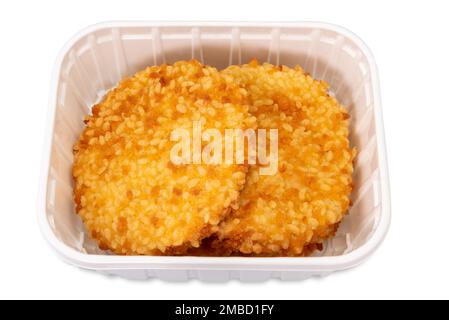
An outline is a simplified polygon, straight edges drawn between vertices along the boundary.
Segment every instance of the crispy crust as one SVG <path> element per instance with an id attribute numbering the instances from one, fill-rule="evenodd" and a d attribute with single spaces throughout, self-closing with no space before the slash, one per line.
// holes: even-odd
<path id="1" fill-rule="evenodd" d="M 170 151 L 175 142 L 170 141 L 170 135 L 173 129 L 184 128 L 191 131 L 193 119 L 201 121 L 203 128 L 246 128 L 254 125 L 255 119 L 248 114 L 248 107 L 244 102 L 245 91 L 235 85 L 232 77 L 224 77 L 215 69 L 192 61 L 159 66 L 150 67 L 123 81 L 106 95 L 102 102 L 93 107 L 91 116 L 85 118 L 86 127 L 74 148 L 73 178 L 75 183 L 74 196 L 77 212 L 83 220 L 91 236 L 98 241 L 100 248 L 111 250 L 117 254 L 134 255 L 146 255 L 171 252 L 180 253 L 191 247 L 198 247 L 202 239 L 217 231 L 219 222 L 227 215 L 231 207 L 237 208 L 239 194 L 245 182 L 247 167 L 243 165 L 174 165 L 170 160 Z"/>
<path id="2" fill-rule="evenodd" d="M 221 73 L 237 79 L 240 85 L 248 90 L 250 113 L 256 116 L 259 128 L 277 128 L 279 132 L 279 172 L 272 176 L 259 176 L 259 166 L 250 166 L 246 185 L 240 198 L 240 208 L 233 211 L 229 217 L 220 224 L 220 228 L 211 246 L 220 254 L 238 254 L 264 256 L 299 256 L 309 254 L 327 238 L 335 233 L 336 227 L 346 213 L 349 205 L 352 182 L 353 162 L 356 152 L 350 148 L 348 137 L 348 113 L 334 98 L 329 96 L 327 83 L 314 80 L 299 67 L 292 69 L 284 66 L 278 67 L 268 64 L 259 65 L 255 60 L 247 65 L 229 67 Z"/>

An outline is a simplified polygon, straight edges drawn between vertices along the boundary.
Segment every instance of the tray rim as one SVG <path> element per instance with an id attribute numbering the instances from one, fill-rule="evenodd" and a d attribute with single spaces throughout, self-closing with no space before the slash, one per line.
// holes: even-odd
<path id="1" fill-rule="evenodd" d="M 360 264 L 376 251 L 385 238 L 389 228 L 391 220 L 390 190 L 389 183 L 387 159 L 378 72 L 374 57 L 367 45 L 354 33 L 337 25 L 321 22 L 241 22 L 175 21 L 107 21 L 88 26 L 77 33 L 64 45 L 57 57 L 53 71 L 47 116 L 47 127 L 42 164 L 39 195 L 38 220 L 41 231 L 44 237 L 60 258 L 69 263 L 86 269 L 99 270 L 140 270 L 144 269 L 161 270 L 220 270 L 233 271 L 237 270 L 272 271 L 297 271 L 325 273 L 351 268 Z M 91 33 L 101 29 L 122 27 L 224 27 L 305 28 L 317 28 L 337 32 L 352 40 L 356 44 L 367 59 L 370 71 L 374 101 L 373 105 L 374 109 L 378 152 L 381 212 L 378 225 L 372 236 L 364 245 L 345 255 L 325 257 L 233 257 L 147 256 L 124 256 L 84 254 L 68 246 L 58 239 L 50 227 L 46 215 L 47 186 L 58 89 L 58 81 L 62 63 L 65 57 L 76 42 Z"/>

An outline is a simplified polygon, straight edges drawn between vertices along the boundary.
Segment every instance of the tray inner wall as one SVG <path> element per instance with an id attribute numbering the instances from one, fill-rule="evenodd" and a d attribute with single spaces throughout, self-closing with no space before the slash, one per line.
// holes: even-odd
<path id="1" fill-rule="evenodd" d="M 104 94 L 122 78 L 150 65 L 174 62 L 178 60 L 195 58 L 205 63 L 221 69 L 231 64 L 245 63 L 254 57 L 260 61 L 291 66 L 300 65 L 315 78 L 327 81 L 338 100 L 347 107 L 351 115 L 351 142 L 358 150 L 354 179 L 353 205 L 348 215 L 341 224 L 336 236 L 325 244 L 324 250 L 316 255 L 331 256 L 346 254 L 364 244 L 375 230 L 381 211 L 377 148 L 371 77 L 367 59 L 352 40 L 330 30 L 308 28 L 204 27 L 166 27 L 160 28 L 144 27 L 103 28 L 78 39 L 66 55 L 62 63 L 57 94 L 57 102 L 47 190 L 46 213 L 51 227 L 59 239 L 76 250 L 87 253 L 108 254 L 99 250 L 95 243 L 88 238 L 82 223 L 73 210 L 71 168 L 73 159 L 72 147 L 83 128 L 83 117 L 90 112 L 91 106 L 102 98 Z"/>

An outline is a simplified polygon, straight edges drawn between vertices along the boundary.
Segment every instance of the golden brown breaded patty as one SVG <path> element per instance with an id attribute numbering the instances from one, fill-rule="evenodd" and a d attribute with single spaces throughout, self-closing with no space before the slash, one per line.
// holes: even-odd
<path id="1" fill-rule="evenodd" d="M 259 175 L 259 165 L 250 167 L 245 187 L 240 198 L 240 209 L 233 211 L 220 226 L 214 246 L 222 252 L 227 250 L 228 254 L 238 253 L 268 256 L 284 255 L 289 256 L 299 256 L 306 253 L 307 249 L 333 235 L 337 224 L 341 221 L 349 206 L 352 187 L 353 160 L 356 152 L 350 148 L 348 137 L 348 113 L 333 97 L 328 96 L 328 85 L 322 81 L 317 81 L 305 74 L 301 68 L 278 67 L 268 64 L 259 65 L 255 60 L 248 65 L 228 67 L 223 73 L 237 79 L 241 85 L 249 91 L 250 113 L 256 116 L 258 128 L 267 128 L 278 129 L 279 153 L 278 172 L 274 175 Z"/>
<path id="2" fill-rule="evenodd" d="M 192 164 L 174 165 L 170 158 L 170 151 L 175 142 L 170 141 L 171 132 L 175 129 L 184 128 L 192 132 L 193 121 L 200 121 L 203 129 L 247 128 L 248 123 L 255 123 L 255 118 L 248 115 L 248 106 L 242 102 L 245 91 L 235 85 L 230 77 L 225 78 L 214 68 L 192 61 L 166 65 L 150 67 L 120 82 L 118 86 L 107 94 L 103 101 L 93 107 L 92 114 L 85 119 L 86 127 L 74 148 L 75 159 L 73 169 L 73 175 L 75 183 L 74 195 L 77 211 L 84 222 L 91 236 L 98 241 L 101 249 L 109 249 L 118 254 L 135 255 L 156 254 L 160 252 L 178 252 L 187 247 L 198 247 L 201 240 L 216 231 L 219 223 L 237 202 L 240 191 L 244 185 L 247 168 L 243 165 L 210 165 Z"/>

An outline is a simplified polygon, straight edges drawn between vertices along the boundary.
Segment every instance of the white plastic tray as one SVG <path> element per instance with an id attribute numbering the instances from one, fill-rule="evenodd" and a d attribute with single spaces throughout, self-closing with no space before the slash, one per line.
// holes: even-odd
<path id="1" fill-rule="evenodd" d="M 47 139 L 44 154 L 39 220 L 45 238 L 64 260 L 77 266 L 135 279 L 154 277 L 172 281 L 183 281 L 194 277 L 207 281 L 225 281 L 239 278 L 243 281 L 260 281 L 272 278 L 299 280 L 315 275 L 322 275 L 356 266 L 374 252 L 386 235 L 390 221 L 390 198 L 382 116 L 377 71 L 373 57 L 363 42 L 351 32 L 337 26 L 320 23 L 197 23 L 110 22 L 92 26 L 78 33 L 65 45 L 56 61 L 50 98 Z M 354 179 L 353 205 L 334 238 L 327 242 L 323 251 L 313 257 L 297 258 L 195 257 L 119 256 L 104 253 L 87 237 L 82 223 L 73 209 L 71 168 L 72 162 L 72 146 L 83 128 L 82 118 L 98 100 L 123 77 L 151 65 L 194 58 L 220 69 L 232 64 L 244 63 L 254 58 L 276 64 L 301 65 L 316 78 L 326 80 L 339 101 L 348 107 L 351 117 L 351 142 L 358 150 Z"/>

